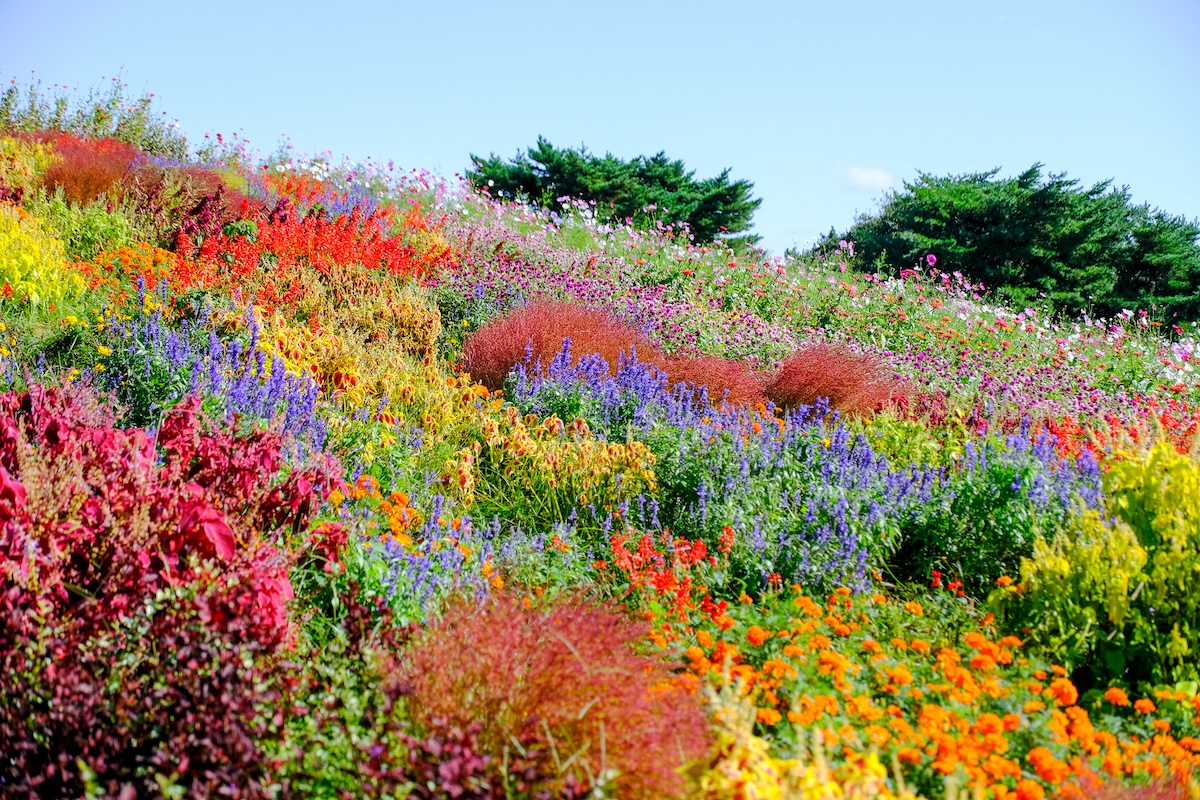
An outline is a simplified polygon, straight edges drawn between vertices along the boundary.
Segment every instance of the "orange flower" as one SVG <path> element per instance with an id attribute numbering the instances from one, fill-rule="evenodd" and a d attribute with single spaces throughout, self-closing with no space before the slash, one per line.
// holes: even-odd
<path id="1" fill-rule="evenodd" d="M 921 605 L 914 601 L 909 601 L 904 604 L 904 609 L 911 614 L 915 616 L 923 616 L 923 609 Z"/>
<path id="2" fill-rule="evenodd" d="M 714 642 L 710 634 L 707 631 L 701 630 L 696 633 L 697 640 L 700 646 L 710 650 L 714 646 Z"/>
<path id="3" fill-rule="evenodd" d="M 747 639 L 752 646 L 760 646 L 772 636 L 769 632 L 757 625 L 753 625 L 747 632 Z"/>
<path id="4" fill-rule="evenodd" d="M 1006 732 L 1011 732 L 1020 728 L 1021 724 L 1021 719 L 1017 714 L 1011 713 L 1005 715 L 1003 718 L 1003 724 Z"/>
<path id="5" fill-rule="evenodd" d="M 1151 700 L 1144 698 L 1137 700 L 1134 704 L 1134 709 L 1143 714 L 1149 714 L 1156 711 L 1156 705 Z"/>
<path id="6" fill-rule="evenodd" d="M 912 648 L 922 655 L 926 654 L 930 651 L 931 647 L 929 643 L 920 639 L 913 639 L 910 644 Z"/>
<path id="7" fill-rule="evenodd" d="M 772 726 L 776 724 L 782 719 L 782 715 L 776 710 L 772 708 L 759 708 L 757 711 L 757 717 L 758 721 L 767 726 Z"/>
<path id="8" fill-rule="evenodd" d="M 1044 800 L 1045 796 L 1045 792 L 1041 785 L 1034 781 L 1029 779 L 1023 779 L 1017 783 L 1015 796 L 1017 800 Z"/>
<path id="9" fill-rule="evenodd" d="M 1059 705 L 1068 706 L 1074 705 L 1079 696 L 1078 691 L 1069 679 L 1063 677 L 1054 679 L 1047 691 L 1055 700 Z"/>
<path id="10" fill-rule="evenodd" d="M 1004 730 L 1004 725 L 1001 719 L 997 715 L 990 713 L 984 713 L 979 716 L 972 728 L 972 732 L 982 735 L 989 735 L 999 733 Z"/>
<path id="11" fill-rule="evenodd" d="M 1005 575 L 998 578 L 995 585 L 1002 588 L 1010 586 L 1014 583 L 1014 579 L 1009 576 Z"/>
<path id="12" fill-rule="evenodd" d="M 1126 692 L 1118 687 L 1111 687 L 1104 693 L 1104 699 L 1116 706 L 1128 706 L 1130 701 Z"/>

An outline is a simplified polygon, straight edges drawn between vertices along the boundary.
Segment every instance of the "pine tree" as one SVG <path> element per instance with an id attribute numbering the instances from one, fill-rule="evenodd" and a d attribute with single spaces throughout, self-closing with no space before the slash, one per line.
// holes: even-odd
<path id="1" fill-rule="evenodd" d="M 746 180 L 731 181 L 728 168 L 713 178 L 699 179 L 679 160 L 670 160 L 663 152 L 626 161 L 610 154 L 600 157 L 588 152 L 586 147 L 558 149 L 541 136 L 535 145 L 507 162 L 494 154 L 485 159 L 471 155 L 473 166 L 466 175 L 476 189 L 487 188 L 491 196 L 526 200 L 537 206 L 561 212 L 569 200 L 582 200 L 593 204 L 599 218 L 619 224 L 627 221 L 640 227 L 686 223 L 697 243 L 721 239 L 737 247 L 756 244 L 760 237 L 747 233 L 752 225 L 752 217 L 762 200 L 752 198 L 753 183 Z"/>

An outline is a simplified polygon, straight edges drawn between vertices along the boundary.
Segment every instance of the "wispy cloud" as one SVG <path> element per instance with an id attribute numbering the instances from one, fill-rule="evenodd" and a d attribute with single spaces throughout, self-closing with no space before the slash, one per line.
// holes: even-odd
<path id="1" fill-rule="evenodd" d="M 883 191 L 897 184 L 897 180 L 893 175 L 884 169 L 869 167 L 850 166 L 846 168 L 846 176 L 849 186 L 854 189 L 874 192 Z"/>

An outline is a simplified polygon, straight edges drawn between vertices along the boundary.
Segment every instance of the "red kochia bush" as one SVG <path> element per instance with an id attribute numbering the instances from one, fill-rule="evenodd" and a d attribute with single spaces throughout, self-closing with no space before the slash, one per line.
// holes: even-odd
<path id="1" fill-rule="evenodd" d="M 54 158 L 43 178 L 43 184 L 51 193 L 61 187 L 67 199 L 74 203 L 85 203 L 103 196 L 126 176 L 143 155 L 136 146 L 110 139 L 82 140 L 66 134 L 40 136 L 54 144 Z"/>
<path id="2" fill-rule="evenodd" d="M 764 379 L 745 362 L 713 356 L 671 356 L 663 362 L 662 367 L 667 374 L 671 385 L 683 382 L 689 382 L 697 386 L 707 387 L 709 398 L 715 405 L 720 405 L 723 399 L 730 405 L 752 404 L 765 401 Z"/>
<path id="3" fill-rule="evenodd" d="M 0 783 L 6 796 L 75 797 L 85 794 L 82 763 L 109 796 L 152 796 L 162 792 L 154 776 L 172 777 L 185 796 L 206 797 L 231 791 L 242 798 L 267 795 L 273 766 L 260 749 L 263 742 L 282 735 L 280 721 L 271 722 L 295 680 L 281 665 L 290 637 L 285 602 L 292 595 L 284 553 L 276 547 L 283 532 L 302 530 L 335 469 L 325 461 L 282 477 L 281 439 L 261 431 L 242 436 L 204 427 L 194 399 L 167 415 L 155 440 L 144 431 L 114 429 L 111 416 L 77 389 L 66 392 L 34 387 L 29 393 L 0 395 L 0 685 Z"/>
<path id="4" fill-rule="evenodd" d="M 532 304 L 484 325 L 465 342 L 460 364 L 475 380 L 494 390 L 502 388 L 506 377 L 514 366 L 525 361 L 528 347 L 532 349 L 533 359 L 547 367 L 561 349 L 565 339 L 571 339 L 571 354 L 577 358 L 592 354 L 600 354 L 613 370 L 617 366 L 619 355 L 635 349 L 639 360 L 659 363 L 662 359 L 661 351 L 637 328 L 615 318 L 606 312 L 562 302 L 543 301 Z"/>
<path id="5" fill-rule="evenodd" d="M 434 736 L 449 730 L 473 730 L 480 750 L 500 763 L 526 758 L 520 790 L 534 796 L 590 791 L 595 779 L 611 768 L 619 772 L 612 789 L 622 799 L 678 796 L 684 784 L 676 768 L 702 755 L 706 747 L 706 717 L 694 692 L 679 685 L 663 663 L 635 654 L 634 647 L 647 630 L 611 608 L 592 606 L 578 599 L 527 607 L 519 597 L 507 592 L 490 595 L 481 606 L 465 598 L 450 607 L 439 622 L 415 639 L 387 678 L 393 691 L 405 694 L 416 723 Z M 561 775 L 554 766 L 577 756 Z"/>
<path id="6" fill-rule="evenodd" d="M 903 388 L 878 360 L 867 355 L 855 353 L 843 345 L 817 343 L 795 352 L 781 363 L 774 377 L 766 388 L 766 394 L 775 403 L 784 408 L 815 404 L 820 397 L 828 398 L 831 409 L 852 414 L 871 413 L 889 404 L 895 396 L 903 395 Z"/>

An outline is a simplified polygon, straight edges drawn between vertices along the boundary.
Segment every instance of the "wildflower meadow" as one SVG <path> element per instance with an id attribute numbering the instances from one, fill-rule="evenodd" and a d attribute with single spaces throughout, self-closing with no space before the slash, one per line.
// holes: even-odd
<path id="1" fill-rule="evenodd" d="M 705 800 L 1200 798 L 1200 328 L 1133 307 L 1106 319 L 1007 304 L 934 251 L 894 275 L 871 271 L 846 240 L 818 255 L 773 257 L 751 247 L 696 239 L 686 225 L 618 223 L 567 197 L 547 211 L 423 172 L 293 152 L 254 154 L 235 140 L 192 144 L 119 83 L 72 105 L 12 85 L 0 101 L 0 798 L 691 798 Z"/>

